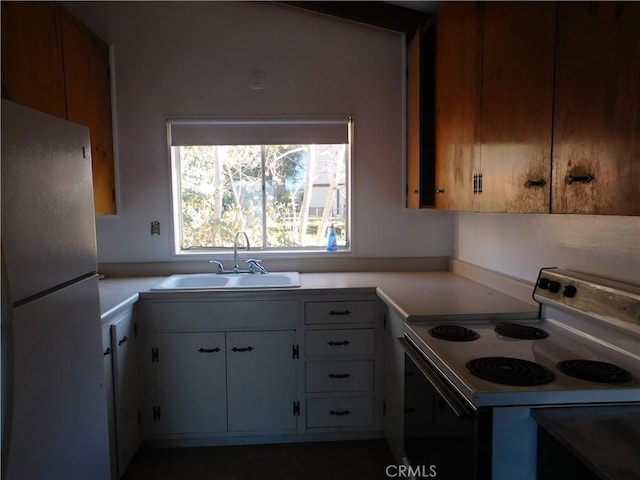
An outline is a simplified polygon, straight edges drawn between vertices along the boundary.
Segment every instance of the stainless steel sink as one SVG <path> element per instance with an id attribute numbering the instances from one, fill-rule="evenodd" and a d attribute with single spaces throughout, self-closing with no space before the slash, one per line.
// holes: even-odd
<path id="1" fill-rule="evenodd" d="M 231 273 L 223 274 L 176 274 L 169 277 L 151 289 L 155 291 L 160 290 L 166 291 L 177 290 L 212 290 L 241 289 L 278 288 L 299 287 L 300 283 L 299 272 L 271 272 L 264 274 Z"/>

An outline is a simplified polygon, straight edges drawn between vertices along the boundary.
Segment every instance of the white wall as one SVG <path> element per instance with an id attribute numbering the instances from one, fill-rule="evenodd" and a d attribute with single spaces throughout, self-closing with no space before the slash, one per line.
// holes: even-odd
<path id="1" fill-rule="evenodd" d="M 453 216 L 446 212 L 413 211 L 403 208 L 403 66 L 404 38 L 400 34 L 272 3 L 236 2 L 70 2 L 66 5 L 112 47 L 115 71 L 118 152 L 119 212 L 117 216 L 97 218 L 99 262 L 155 262 L 172 260 L 169 162 L 167 154 L 165 121 L 168 115 L 315 114 L 351 114 L 355 120 L 353 248 L 358 257 L 397 256 L 446 256 L 451 253 Z M 249 89 L 249 73 L 258 68 L 267 74 L 264 90 Z M 161 222 L 161 236 L 150 236 L 150 221 Z"/>
<path id="2" fill-rule="evenodd" d="M 485 213 L 457 213 L 455 223 L 454 258 L 534 283 L 539 268 L 555 266 L 609 277 L 640 284 L 640 217 L 569 215 L 490 214 Z"/>

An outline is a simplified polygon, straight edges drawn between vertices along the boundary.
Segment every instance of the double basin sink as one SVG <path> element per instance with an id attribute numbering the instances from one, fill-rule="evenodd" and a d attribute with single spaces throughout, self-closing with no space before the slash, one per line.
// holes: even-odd
<path id="1" fill-rule="evenodd" d="M 299 272 L 272 272 L 264 274 L 260 273 L 251 274 L 243 273 L 231 273 L 217 274 L 213 273 L 199 274 L 174 274 L 152 288 L 151 290 L 183 290 L 240 289 L 263 288 L 278 288 L 299 287 L 300 283 Z"/>

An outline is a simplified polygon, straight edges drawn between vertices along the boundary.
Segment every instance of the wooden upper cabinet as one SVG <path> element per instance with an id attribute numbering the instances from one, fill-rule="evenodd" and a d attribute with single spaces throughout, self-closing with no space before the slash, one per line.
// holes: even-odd
<path id="1" fill-rule="evenodd" d="M 63 15 L 61 19 L 64 59 L 64 69 L 66 89 L 67 119 L 88 126 L 90 130 L 94 193 L 95 214 L 109 214 L 115 212 L 113 151 L 109 53 L 108 47 L 74 20 Z"/>
<path id="2" fill-rule="evenodd" d="M 473 210 L 473 173 L 478 164 L 479 147 L 477 134 L 480 109 L 480 80 L 481 62 L 480 49 L 481 45 L 478 7 L 475 2 L 443 2 L 437 13 L 436 42 L 436 157 L 435 178 L 436 187 L 435 202 L 436 208 L 455 210 Z"/>
<path id="3" fill-rule="evenodd" d="M 407 47 L 407 123 L 406 127 L 407 165 L 406 173 L 407 177 L 407 208 L 413 208 L 434 207 L 435 137 L 435 32 L 433 24 L 426 24 L 417 30 Z"/>
<path id="4" fill-rule="evenodd" d="M 66 116 L 65 89 L 61 41 L 55 4 L 34 2 L 6 2 L 2 1 L 2 98 L 63 118 Z"/>
<path id="5" fill-rule="evenodd" d="M 420 74 L 421 36 L 417 32 L 407 47 L 407 102 L 406 113 L 407 117 L 406 132 L 406 151 L 407 158 L 406 162 L 407 188 L 406 200 L 408 208 L 421 208 L 420 183 L 421 157 L 420 152 L 421 139 L 420 128 Z"/>
<path id="6" fill-rule="evenodd" d="M 476 197 L 476 209 L 483 211 L 506 212 L 549 212 L 553 105 L 554 54 L 556 21 L 556 4 L 552 2 L 488 2 L 482 4 L 483 27 L 480 137 L 481 141 L 480 166 L 481 182 Z"/>
<path id="7" fill-rule="evenodd" d="M 640 215 L 640 3 L 630 2 L 575 3 L 567 2 L 559 5 L 555 97 L 554 157 L 552 213 L 566 213 Z"/>
<path id="8" fill-rule="evenodd" d="M 2 2 L 2 96 L 7 99 L 89 127 L 92 150 L 92 162 L 94 185 L 94 201 L 96 214 L 115 214 L 115 189 L 110 80 L 109 75 L 109 51 L 107 46 L 57 2 Z"/>

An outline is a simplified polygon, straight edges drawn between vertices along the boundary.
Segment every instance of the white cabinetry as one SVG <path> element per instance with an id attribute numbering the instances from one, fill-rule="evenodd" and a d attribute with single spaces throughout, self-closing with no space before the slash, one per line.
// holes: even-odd
<path id="1" fill-rule="evenodd" d="M 141 443 L 139 397 L 139 379 L 137 335 L 137 329 L 132 305 L 106 319 L 103 325 L 103 350 L 105 382 L 107 398 L 109 425 L 112 477 L 120 479 Z"/>
<path id="2" fill-rule="evenodd" d="M 375 298 L 357 299 L 339 297 L 305 302 L 305 369 L 306 425 L 307 431 L 338 431 L 372 431 L 376 429 L 381 417 L 378 390 L 380 365 L 376 347 L 378 334 L 377 307 Z"/>
<path id="3" fill-rule="evenodd" d="M 178 434 L 191 435 L 226 431 L 226 380 L 225 333 L 197 332 L 199 333 L 182 332 L 178 333 L 155 333 L 154 338 L 156 345 L 152 351 L 152 360 L 156 366 L 156 401 L 152 408 L 153 430 L 156 435 Z"/>
<path id="4" fill-rule="evenodd" d="M 404 391 L 405 377 L 404 352 L 397 340 L 404 336 L 404 319 L 394 310 L 389 308 L 386 314 L 384 339 L 385 368 L 384 375 L 385 383 L 384 387 L 385 409 L 384 428 L 385 436 L 395 458 L 399 463 L 402 459 L 403 453 L 404 421 Z"/>
<path id="5" fill-rule="evenodd" d="M 255 432 L 295 430 L 297 422 L 292 410 L 296 399 L 296 368 L 297 356 L 294 351 L 296 340 L 295 331 L 253 331 L 251 332 L 230 332 L 226 333 L 227 343 L 227 373 L 228 427 L 229 432 Z"/>
<path id="6" fill-rule="evenodd" d="M 297 431 L 297 382 L 299 355 L 297 336 L 299 317 L 299 302 L 287 300 L 276 301 L 259 298 L 246 298 L 236 301 L 202 301 L 202 297 L 189 301 L 152 301 L 145 304 L 146 334 L 150 339 L 147 347 L 151 353 L 143 368 L 147 391 L 145 408 L 150 425 L 146 432 L 154 439 L 219 438 L 212 443 L 224 443 L 220 436 L 279 434 Z"/>

